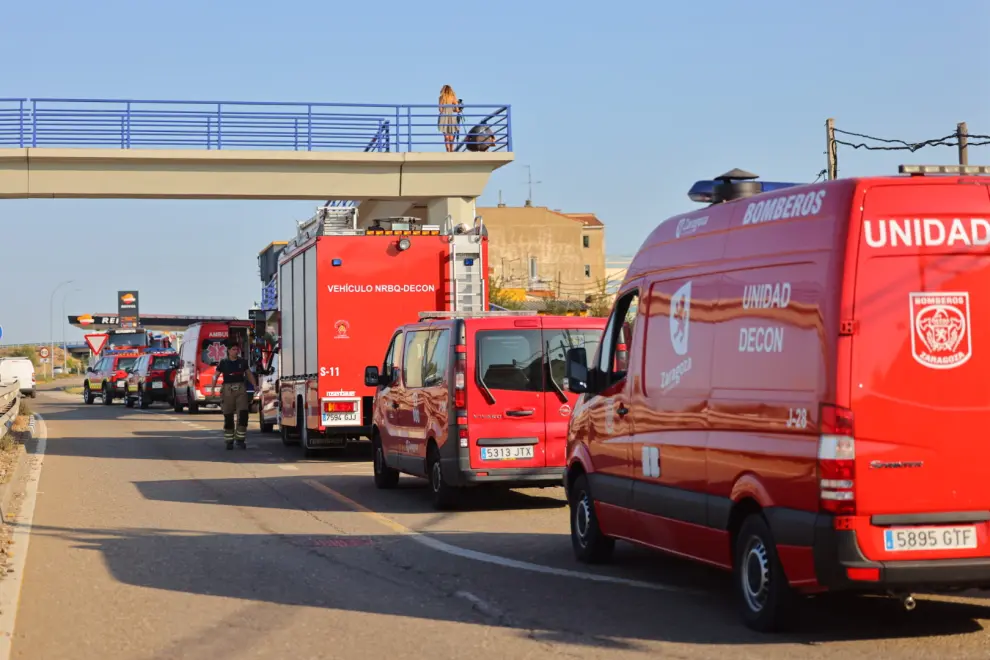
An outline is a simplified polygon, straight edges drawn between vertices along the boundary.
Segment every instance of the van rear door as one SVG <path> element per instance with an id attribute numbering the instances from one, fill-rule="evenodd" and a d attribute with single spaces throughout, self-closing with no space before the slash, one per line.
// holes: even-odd
<path id="1" fill-rule="evenodd" d="M 546 466 L 544 384 L 544 343 L 539 317 L 497 318 L 467 321 L 468 370 L 466 387 L 468 392 L 467 411 L 471 467 L 475 469 L 494 468 L 541 468 Z"/>
<path id="2" fill-rule="evenodd" d="M 594 360 L 603 334 L 606 319 L 592 319 L 576 317 L 548 317 L 543 317 L 543 343 L 550 375 L 546 380 L 544 403 L 545 407 L 547 467 L 564 467 L 566 463 L 566 447 L 569 419 L 579 396 L 566 388 L 565 375 L 567 351 L 572 348 L 585 348 L 588 361 Z"/>
<path id="3" fill-rule="evenodd" d="M 986 375 L 990 370 L 990 192 L 986 184 L 952 179 L 940 182 L 920 179 L 916 183 L 873 186 L 866 191 L 859 240 L 855 274 L 854 316 L 857 326 L 852 337 L 851 402 L 855 439 L 855 502 L 859 515 L 892 515 L 893 524 L 951 522 L 950 517 L 925 515 L 905 519 L 902 515 L 990 511 L 990 446 L 985 436 L 990 423 L 990 392 Z M 870 556 L 870 547 L 883 554 L 883 547 L 866 542 L 863 549 Z M 898 559 L 906 553 L 893 552 Z"/>

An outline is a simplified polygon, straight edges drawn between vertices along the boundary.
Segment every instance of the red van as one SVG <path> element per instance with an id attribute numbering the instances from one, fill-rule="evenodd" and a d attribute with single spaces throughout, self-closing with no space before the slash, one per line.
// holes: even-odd
<path id="1" fill-rule="evenodd" d="M 695 199 L 710 196 L 712 206 L 662 222 L 641 246 L 619 292 L 599 352 L 588 369 L 581 349 L 572 350 L 567 367 L 570 391 L 581 394 L 570 424 L 566 477 L 574 552 L 581 561 L 605 561 L 619 538 L 733 571 L 742 619 L 753 629 L 770 632 L 792 622 L 792 596 L 835 589 L 898 595 L 909 610 L 915 607 L 911 592 L 990 587 L 990 446 L 980 434 L 990 421 L 990 389 L 983 385 L 990 366 L 990 335 L 980 329 L 990 326 L 990 178 L 990 168 L 961 166 L 901 166 L 903 176 L 837 180 L 816 185 L 762 184 L 739 170 L 693 190 Z M 624 326 L 630 335 L 627 365 L 612 360 Z"/>
<path id="2" fill-rule="evenodd" d="M 395 487 L 401 472 L 430 479 L 435 506 L 440 510 L 455 506 L 459 488 L 487 484 L 510 488 L 560 486 L 565 462 L 567 423 L 577 397 L 567 392 L 564 374 L 567 351 L 578 346 L 594 354 L 606 320 L 599 318 L 544 316 L 507 312 L 423 312 L 419 322 L 399 327 L 390 341 L 381 369 L 374 365 L 365 369 L 365 385 L 377 388 L 373 408 L 374 480 L 379 489 Z"/>

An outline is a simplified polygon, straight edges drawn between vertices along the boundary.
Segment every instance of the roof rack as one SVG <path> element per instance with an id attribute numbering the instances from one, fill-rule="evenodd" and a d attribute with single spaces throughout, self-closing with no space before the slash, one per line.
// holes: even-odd
<path id="1" fill-rule="evenodd" d="M 537 315 L 533 312 L 524 310 L 509 310 L 505 311 L 436 311 L 420 312 L 419 317 L 421 320 L 426 319 L 455 318 L 486 318 L 499 317 L 522 316 L 532 316 Z"/>
<path id="2" fill-rule="evenodd" d="M 978 165 L 905 165 L 903 164 L 899 166 L 899 174 L 921 175 L 928 174 L 979 174 L 990 175 L 990 166 Z"/>

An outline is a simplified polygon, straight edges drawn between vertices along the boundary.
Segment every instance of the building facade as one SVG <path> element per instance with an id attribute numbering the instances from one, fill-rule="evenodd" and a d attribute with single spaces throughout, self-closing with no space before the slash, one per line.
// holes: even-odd
<path id="1" fill-rule="evenodd" d="M 489 236 L 489 263 L 492 280 L 502 288 L 533 292 L 547 292 L 559 299 L 581 300 L 600 291 L 605 284 L 606 275 L 605 254 L 605 226 L 593 213 L 565 213 L 544 207 L 533 206 L 511 207 L 501 205 L 496 207 L 479 207 L 476 212 L 482 217 Z"/>

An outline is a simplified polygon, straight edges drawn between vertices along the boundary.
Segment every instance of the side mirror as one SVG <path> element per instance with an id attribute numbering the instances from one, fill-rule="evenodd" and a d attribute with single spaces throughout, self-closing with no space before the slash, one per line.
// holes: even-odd
<path id="1" fill-rule="evenodd" d="M 585 348 L 572 348 L 567 351 L 567 360 L 565 370 L 567 382 L 567 388 L 571 393 L 582 394 L 589 391 L 589 371 L 587 365 L 587 353 Z"/>
<path id="2" fill-rule="evenodd" d="M 379 372 L 377 366 L 367 366 L 365 369 L 364 381 L 366 386 L 371 387 L 378 387 L 381 383 Z"/>

